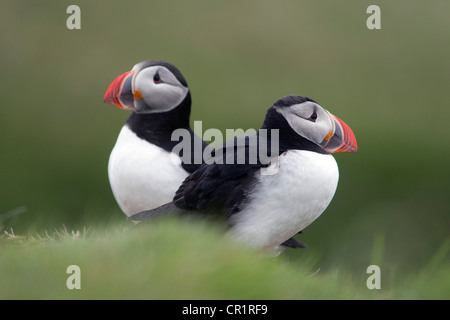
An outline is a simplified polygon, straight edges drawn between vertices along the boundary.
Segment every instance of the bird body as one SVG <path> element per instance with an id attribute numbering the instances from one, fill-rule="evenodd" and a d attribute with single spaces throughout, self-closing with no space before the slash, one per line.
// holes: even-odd
<path id="1" fill-rule="evenodd" d="M 322 214 L 331 201 L 336 191 L 339 175 L 337 164 L 331 153 L 340 152 L 356 152 L 357 148 L 356 140 L 352 131 L 343 121 L 332 115 L 312 99 L 300 96 L 287 96 L 275 102 L 266 115 L 265 121 L 255 137 L 250 136 L 233 140 L 234 144 L 228 142 L 216 149 L 219 161 L 205 163 L 185 179 L 175 195 L 172 202 L 156 209 L 144 211 L 132 216 L 130 220 L 141 221 L 173 211 L 185 214 L 191 212 L 208 212 L 208 208 L 216 208 L 227 217 L 230 236 L 240 242 L 257 249 L 266 250 L 282 245 L 288 246 L 296 239 L 289 239 L 309 225 Z M 252 158 L 252 149 L 263 149 L 264 142 L 270 155 L 270 160 L 265 159 L 258 153 L 256 158 Z M 239 159 L 238 153 L 244 149 L 245 162 L 227 161 Z M 278 143 L 274 144 L 272 137 L 278 138 Z"/>
<path id="2" fill-rule="evenodd" d="M 144 210 L 155 208 L 171 201 L 176 191 L 186 177 L 197 169 L 203 162 L 202 153 L 207 144 L 191 130 L 189 125 L 191 105 L 191 95 L 186 81 L 180 71 L 174 66 L 166 62 L 158 60 L 146 60 L 135 65 L 132 70 L 117 77 L 110 85 L 105 95 L 105 102 L 126 110 L 133 110 L 120 132 L 109 159 L 108 174 L 112 190 L 117 202 L 124 213 L 128 216 Z M 182 141 L 191 146 L 191 154 L 180 155 L 172 151 L 180 141 L 173 139 L 173 132 L 179 129 L 185 130 L 189 135 L 190 141 Z M 197 164 L 193 159 L 200 160 Z"/>
<path id="3" fill-rule="evenodd" d="M 230 233 L 232 237 L 252 247 L 266 249 L 272 248 L 284 242 L 297 233 L 305 228 L 318 218 L 328 206 L 332 199 L 337 187 L 339 174 L 337 164 L 333 156 L 304 150 L 290 150 L 283 153 L 273 162 L 277 169 L 277 174 L 267 175 L 256 172 L 256 182 L 244 208 L 230 217 Z"/>
<path id="4" fill-rule="evenodd" d="M 180 157 L 171 152 L 166 150 L 139 137 L 126 125 L 121 130 L 116 143 L 110 155 L 108 166 L 108 174 L 113 193 L 122 211 L 129 215 L 151 208 L 155 208 L 161 205 L 171 201 L 178 188 L 184 180 L 190 174 L 182 166 L 182 161 Z"/>

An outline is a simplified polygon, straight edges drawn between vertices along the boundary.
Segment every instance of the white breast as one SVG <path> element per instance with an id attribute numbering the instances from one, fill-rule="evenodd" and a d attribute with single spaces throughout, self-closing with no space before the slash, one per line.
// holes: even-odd
<path id="1" fill-rule="evenodd" d="M 124 213 L 128 216 L 144 210 L 152 209 L 172 201 L 176 191 L 188 174 L 181 166 L 181 159 L 176 155 L 170 152 L 164 150 L 138 137 L 125 125 L 119 135 L 115 146 L 110 156 L 108 168 L 109 179 L 113 193 L 119 205 Z"/>
<path id="2" fill-rule="evenodd" d="M 258 175 L 258 183 L 249 198 L 248 206 L 232 218 L 231 222 L 233 226 L 230 232 L 232 237 L 253 247 L 261 249 L 268 249 L 273 248 L 285 241 L 306 227 L 319 217 L 329 204 L 333 197 L 336 190 L 339 176 L 337 164 L 334 158 L 330 155 L 325 155 L 307 151 L 294 150 L 283 153 L 278 159 L 279 167 L 275 170 L 274 174 Z"/>

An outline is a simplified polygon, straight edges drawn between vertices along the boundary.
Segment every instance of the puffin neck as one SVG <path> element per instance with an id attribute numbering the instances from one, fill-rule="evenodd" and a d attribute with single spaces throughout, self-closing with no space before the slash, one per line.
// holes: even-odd
<path id="1" fill-rule="evenodd" d="M 262 127 L 260 128 L 268 130 L 268 140 L 271 141 L 271 129 L 279 129 L 279 144 L 280 154 L 286 151 L 291 150 L 303 150 L 315 152 L 322 154 L 329 154 L 318 145 L 299 135 L 292 129 L 285 118 L 277 111 L 273 108 L 270 108 L 268 111 Z"/>
<path id="2" fill-rule="evenodd" d="M 175 108 L 167 112 L 157 113 L 139 113 L 133 112 L 125 123 L 138 137 L 161 147 L 166 150 L 170 151 L 177 142 L 171 141 L 171 137 L 174 130 L 181 128 L 190 129 L 189 119 L 190 121 L 191 99 L 189 91 L 186 98 Z"/>

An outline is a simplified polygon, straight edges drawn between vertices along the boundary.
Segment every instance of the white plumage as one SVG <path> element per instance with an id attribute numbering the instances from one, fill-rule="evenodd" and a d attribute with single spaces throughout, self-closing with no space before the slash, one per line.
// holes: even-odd
<path id="1" fill-rule="evenodd" d="M 108 170 L 109 179 L 113 193 L 121 209 L 128 216 L 144 210 L 152 209 L 172 201 L 176 191 L 188 174 L 181 166 L 181 160 L 178 156 L 140 138 L 125 125 L 122 129 L 109 159 Z"/>
<path id="2" fill-rule="evenodd" d="M 259 175 L 257 184 L 249 195 L 248 206 L 238 213 L 233 215 L 230 222 L 233 226 L 230 231 L 230 236 L 235 239 L 252 247 L 265 249 L 272 248 L 287 240 L 299 231 L 304 229 L 320 216 L 330 203 L 336 190 L 339 177 L 338 166 L 333 156 L 329 154 L 320 154 L 315 152 L 300 150 L 290 150 L 280 155 L 278 172 L 272 175 Z"/>

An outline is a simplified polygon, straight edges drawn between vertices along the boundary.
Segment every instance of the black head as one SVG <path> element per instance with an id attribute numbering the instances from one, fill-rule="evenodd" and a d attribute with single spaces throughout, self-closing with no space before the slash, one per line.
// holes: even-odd
<path id="1" fill-rule="evenodd" d="M 286 149 L 303 149 L 326 153 L 337 152 L 356 152 L 357 149 L 356 140 L 352 131 L 343 121 L 334 116 L 321 106 L 313 99 L 301 96 L 291 95 L 278 99 L 268 111 L 263 125 L 262 129 L 278 129 L 280 146 Z"/>

